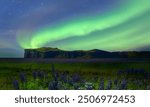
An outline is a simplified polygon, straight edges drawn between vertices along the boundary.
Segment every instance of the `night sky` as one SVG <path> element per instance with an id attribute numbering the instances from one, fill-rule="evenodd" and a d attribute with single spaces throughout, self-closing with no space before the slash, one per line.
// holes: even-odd
<path id="1" fill-rule="evenodd" d="M 24 49 L 28 48 L 51 47 L 55 47 L 66 50 L 80 50 L 99 49 L 109 51 L 137 51 L 150 50 L 150 0 L 0 0 L 0 57 L 23 57 Z"/>

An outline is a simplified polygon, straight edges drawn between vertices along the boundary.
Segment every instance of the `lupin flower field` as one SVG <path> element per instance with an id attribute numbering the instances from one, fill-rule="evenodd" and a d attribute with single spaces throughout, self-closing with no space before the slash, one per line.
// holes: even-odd
<path id="1" fill-rule="evenodd" d="M 0 89 L 3 90 L 150 90 L 150 63 L 148 62 L 143 61 L 139 62 L 87 62 L 54 62 L 28 62 L 20 61 L 22 62 L 16 61 L 17 62 L 11 61 L 1 61 L 0 66 Z"/>

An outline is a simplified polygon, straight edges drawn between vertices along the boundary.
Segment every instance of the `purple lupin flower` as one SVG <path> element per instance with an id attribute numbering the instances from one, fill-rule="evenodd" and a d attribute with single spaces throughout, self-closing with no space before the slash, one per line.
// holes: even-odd
<path id="1" fill-rule="evenodd" d="M 48 89 L 51 90 L 58 90 L 58 81 L 52 81 L 54 82 L 50 82 L 48 86 Z"/>
<path id="2" fill-rule="evenodd" d="M 109 79 L 106 87 L 106 90 L 111 90 L 112 88 L 112 81 L 110 80 Z"/>
<path id="3" fill-rule="evenodd" d="M 26 74 L 24 73 L 20 73 L 20 79 L 22 83 L 26 83 L 27 81 Z"/>
<path id="4" fill-rule="evenodd" d="M 36 71 L 33 71 L 32 74 L 33 78 L 36 79 L 37 79 L 37 75 L 38 76 Z"/>
<path id="5" fill-rule="evenodd" d="M 124 78 L 121 82 L 120 90 L 121 89 L 122 90 L 126 90 L 127 88 L 127 82 Z"/>
<path id="6" fill-rule="evenodd" d="M 77 74 L 73 75 L 72 78 L 73 82 L 77 82 L 80 81 L 80 76 Z"/>
<path id="7" fill-rule="evenodd" d="M 103 77 L 100 81 L 99 90 L 104 90 L 104 80 Z"/>
<path id="8" fill-rule="evenodd" d="M 14 79 L 16 80 L 13 80 L 13 86 L 15 90 L 19 90 L 20 88 L 19 89 L 19 84 L 18 80 Z"/>
<path id="9" fill-rule="evenodd" d="M 66 83 L 68 82 L 68 77 L 66 72 L 65 72 L 61 74 L 60 77 L 61 80 Z"/>

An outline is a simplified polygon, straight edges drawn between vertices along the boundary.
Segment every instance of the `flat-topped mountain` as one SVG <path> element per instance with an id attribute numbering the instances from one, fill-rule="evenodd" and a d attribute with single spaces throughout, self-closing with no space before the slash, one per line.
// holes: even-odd
<path id="1" fill-rule="evenodd" d="M 126 52 L 111 52 L 95 49 L 86 51 L 82 50 L 68 51 L 62 50 L 57 48 L 45 47 L 41 47 L 43 48 L 31 49 L 25 49 L 24 58 L 88 58 L 86 59 L 95 58 L 150 58 L 150 51 L 146 51 L 138 52 L 134 51 Z"/>

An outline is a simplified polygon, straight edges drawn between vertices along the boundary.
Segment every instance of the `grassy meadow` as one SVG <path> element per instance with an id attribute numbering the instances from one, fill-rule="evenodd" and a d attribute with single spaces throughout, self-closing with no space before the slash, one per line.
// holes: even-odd
<path id="1" fill-rule="evenodd" d="M 10 61 L 1 61 L 0 64 L 0 90 L 54 90 L 149 90 L 150 88 L 150 63 L 142 61 L 143 62 L 36 62 L 30 61 L 32 62 Z"/>

